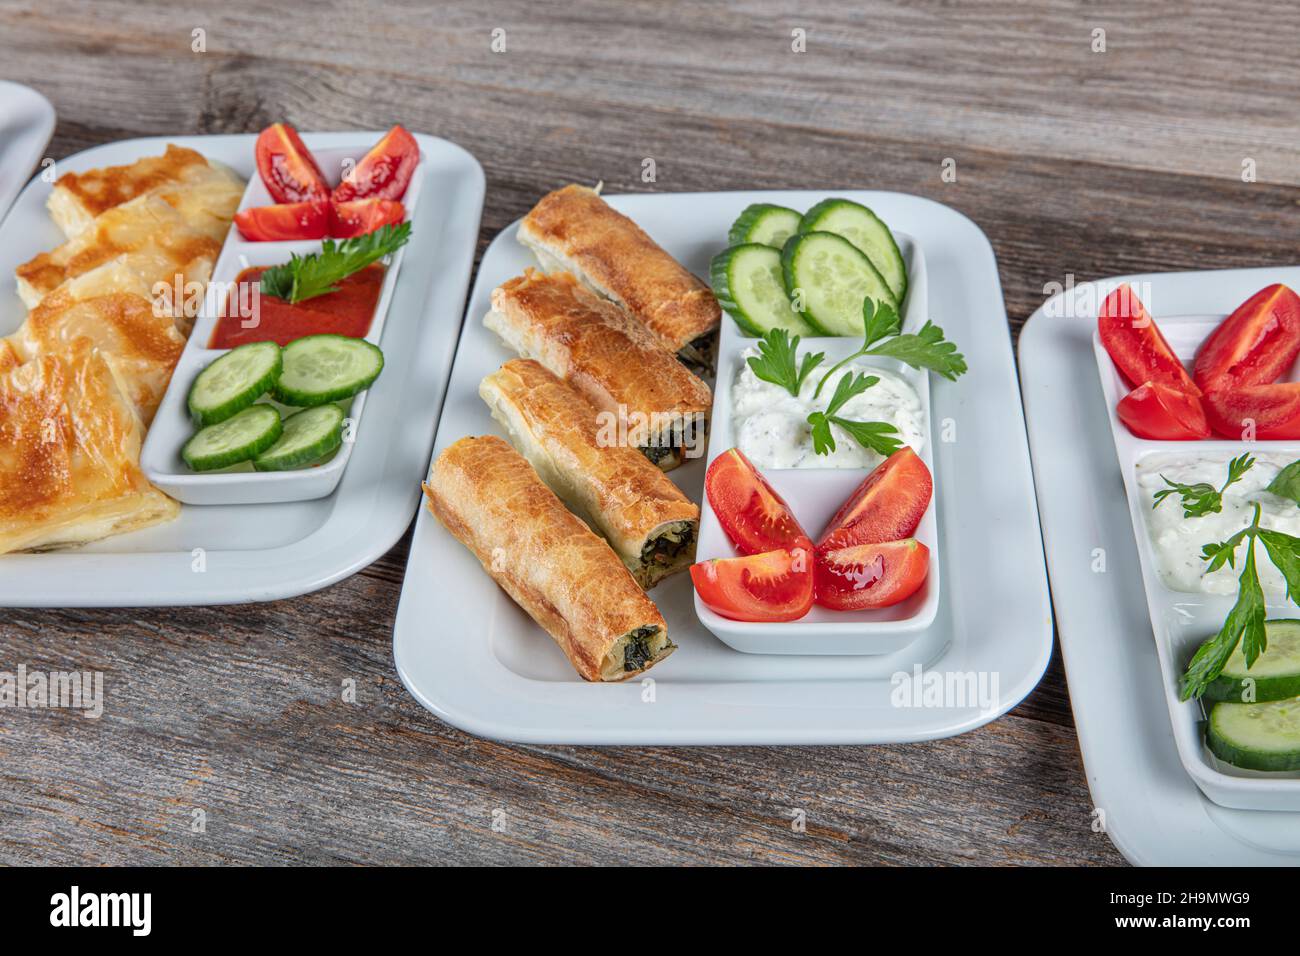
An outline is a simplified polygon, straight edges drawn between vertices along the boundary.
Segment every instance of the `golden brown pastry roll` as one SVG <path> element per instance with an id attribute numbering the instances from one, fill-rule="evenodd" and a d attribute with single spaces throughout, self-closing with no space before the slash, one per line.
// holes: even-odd
<path id="1" fill-rule="evenodd" d="M 494 290 L 491 310 L 483 322 L 521 355 L 536 360 L 583 395 L 602 415 L 603 441 L 634 446 L 662 470 L 671 470 L 685 459 L 703 454 L 712 395 L 708 386 L 657 345 L 650 333 L 618 306 L 595 295 L 568 273 L 545 275 L 531 269 Z"/>
<path id="2" fill-rule="evenodd" d="M 603 535 L 641 586 L 648 589 L 670 574 L 686 569 L 693 562 L 700 510 L 670 479 L 634 448 L 601 442 L 597 408 L 534 360 L 519 359 L 508 362 L 481 382 L 479 391 L 495 419 L 503 425 L 513 443 L 543 480 L 570 508 Z"/>
<path id="3" fill-rule="evenodd" d="M 489 575 L 557 642 L 581 677 L 590 681 L 618 681 L 640 674 L 676 649 L 668 637 L 663 617 L 606 542 L 570 513 L 522 456 L 498 436 L 465 437 L 444 450 L 436 460 L 424 488 L 430 509 L 450 532 L 473 552 Z"/>
<path id="4" fill-rule="evenodd" d="M 517 235 L 520 241 L 533 250 L 546 272 L 568 271 L 602 295 L 618 303 L 655 333 L 669 351 L 681 354 L 684 360 L 710 366 L 721 316 L 720 307 L 711 290 L 653 241 L 635 222 L 612 208 L 592 189 L 574 184 L 545 195 L 522 222 Z"/>

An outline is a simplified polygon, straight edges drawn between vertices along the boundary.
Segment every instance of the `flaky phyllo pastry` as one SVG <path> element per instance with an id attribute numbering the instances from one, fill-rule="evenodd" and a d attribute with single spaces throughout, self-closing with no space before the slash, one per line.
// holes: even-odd
<path id="1" fill-rule="evenodd" d="M 48 297 L 34 310 L 8 343 L 25 362 L 44 354 L 72 355 L 76 349 L 93 348 L 107 361 L 146 426 L 150 423 L 165 391 L 185 343 L 170 314 L 156 314 L 150 301 L 132 294 L 105 295 L 79 301 L 68 298 L 61 292 Z"/>
<path id="2" fill-rule="evenodd" d="M 709 388 L 661 345 L 648 329 L 619 306 L 594 294 L 568 272 L 546 275 L 531 269 L 493 290 L 492 308 L 483 322 L 521 356 L 534 359 L 581 394 L 616 426 L 614 440 L 639 448 L 650 461 L 667 472 L 703 448 L 713 396 Z"/>
<path id="3" fill-rule="evenodd" d="M 512 442 L 552 490 L 578 515 L 603 535 L 642 587 L 651 588 L 666 576 L 686 569 L 693 563 L 700 511 L 663 472 L 632 447 L 602 440 L 598 410 L 574 390 L 535 361 L 520 359 L 507 362 L 496 372 L 482 380 L 479 391 L 495 419 L 504 426 Z"/>
<path id="4" fill-rule="evenodd" d="M 545 272 L 569 271 L 592 290 L 622 306 L 656 335 L 665 348 L 693 364 L 711 366 L 722 309 L 709 287 L 677 262 L 633 221 L 608 205 L 594 189 L 570 184 L 543 197 L 519 225 L 518 240 L 533 250 Z"/>
<path id="5" fill-rule="evenodd" d="M 119 386 L 106 359 L 84 344 L 69 355 L 41 355 L 0 376 L 0 553 L 22 550 L 40 550 L 84 543 L 174 518 L 179 512 L 178 504 L 151 486 L 137 465 L 144 429 L 135 408 Z"/>
<path id="6" fill-rule="evenodd" d="M 472 551 L 489 575 L 557 642 L 580 676 L 589 681 L 619 681 L 643 672 L 675 650 L 661 615 L 608 544 L 569 511 L 518 452 L 498 436 L 466 437 L 446 448 L 434 463 L 425 490 L 430 508 L 446 528 Z"/>
<path id="7" fill-rule="evenodd" d="M 46 205 L 69 239 L 52 251 L 40 254 L 17 269 L 18 292 L 32 310 L 18 330 L 0 342 L 0 553 L 75 545 L 175 518 L 180 506 L 149 484 L 138 466 L 143 435 L 165 391 L 192 324 L 190 316 L 176 313 L 177 294 L 200 300 L 244 187 L 234 174 L 193 151 L 169 145 L 165 154 L 126 165 L 63 175 L 56 184 Z"/>

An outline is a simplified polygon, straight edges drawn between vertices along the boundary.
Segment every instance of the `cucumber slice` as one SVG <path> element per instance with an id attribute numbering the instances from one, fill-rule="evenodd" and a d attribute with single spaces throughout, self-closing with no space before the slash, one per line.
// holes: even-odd
<path id="1" fill-rule="evenodd" d="M 223 468 L 252 459 L 275 443 L 281 435 L 282 425 L 279 412 L 270 404 L 256 404 L 243 410 L 226 420 L 203 428 L 190 438 L 181 450 L 181 457 L 193 471 L 206 471 Z"/>
<path id="2" fill-rule="evenodd" d="M 908 285 L 906 266 L 897 244 L 888 227 L 866 206 L 844 199 L 826 199 L 813 207 L 803 216 L 798 232 L 824 231 L 837 234 L 845 238 L 865 254 L 885 279 L 894 295 L 897 303 L 901 303 L 905 297 Z"/>
<path id="3" fill-rule="evenodd" d="M 212 362 L 197 376 L 190 390 L 187 401 L 190 414 L 197 426 L 202 427 L 226 420 L 248 407 L 269 390 L 281 372 L 281 348 L 274 342 L 257 342 L 239 346 Z"/>
<path id="4" fill-rule="evenodd" d="M 283 368 L 273 391 L 277 400 L 286 405 L 305 407 L 319 406 L 351 397 L 369 386 L 379 376 L 384 364 L 383 354 L 379 348 L 361 339 L 333 334 L 320 334 L 297 339 L 283 348 Z"/>
<path id="5" fill-rule="evenodd" d="M 1216 703 L 1211 711 L 1207 731 L 1207 745 L 1218 758 L 1241 768 L 1266 771 L 1286 771 L 1300 769 L 1300 699 L 1291 699 L 1251 704 Z"/>
<path id="6" fill-rule="evenodd" d="M 253 460 L 253 467 L 259 471 L 277 471 L 293 469 L 314 463 L 335 451 L 342 443 L 343 410 L 337 405 L 327 404 L 297 412 L 284 420 L 281 436 L 275 443 Z"/>
<path id="7" fill-rule="evenodd" d="M 1274 701 L 1300 696 L 1300 619 L 1266 620 L 1267 647 L 1251 668 L 1247 669 L 1244 653 L 1240 643 L 1229 658 L 1220 675 L 1207 689 L 1204 696 L 1210 700 L 1243 703 Z"/>
<path id="8" fill-rule="evenodd" d="M 789 237 L 800 231 L 800 224 L 803 217 L 795 210 L 772 204 L 759 203 L 748 206 L 731 226 L 728 238 L 729 245 L 734 246 L 749 243 L 768 245 L 780 250 Z"/>
<path id="9" fill-rule="evenodd" d="M 731 315 L 746 335 L 761 336 L 771 328 L 784 328 L 793 334 L 810 335 L 814 331 L 793 308 L 784 288 L 780 251 L 769 246 L 756 243 L 748 243 L 729 248 L 715 256 L 710 267 L 711 285 L 721 307 Z"/>
<path id="10" fill-rule="evenodd" d="M 802 300 L 803 318 L 821 334 L 839 336 L 861 336 L 863 332 L 863 299 L 869 296 L 878 302 L 887 302 L 897 310 L 898 302 L 884 279 L 864 253 L 842 236 L 827 231 L 796 234 L 787 241 L 781 254 L 785 291 L 792 301 Z"/>

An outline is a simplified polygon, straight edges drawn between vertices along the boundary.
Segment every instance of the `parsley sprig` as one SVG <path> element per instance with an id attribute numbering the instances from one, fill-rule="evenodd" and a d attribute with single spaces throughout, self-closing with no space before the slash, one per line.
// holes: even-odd
<path id="1" fill-rule="evenodd" d="M 898 434 L 897 427 L 885 422 L 863 422 L 846 419 L 837 414 L 848 401 L 879 382 L 879 377 L 860 373 L 851 373 L 841 377 L 826 410 L 811 413 L 807 419 L 810 425 L 815 454 L 826 456 L 837 448 L 831 427 L 832 423 L 843 429 L 862 446 L 886 457 L 901 447 L 902 442 L 894 436 Z"/>
<path id="2" fill-rule="evenodd" d="M 1200 697 L 1218 676 L 1236 648 L 1240 645 L 1248 670 L 1267 648 L 1265 596 L 1258 577 L 1256 547 L 1257 541 L 1286 582 L 1286 597 L 1293 602 L 1300 596 L 1300 538 L 1260 526 L 1262 506 L 1256 502 L 1250 524 L 1225 540 L 1204 545 L 1201 559 L 1207 563 L 1207 573 L 1213 573 L 1226 565 L 1236 570 L 1236 553 L 1244 542 L 1246 550 L 1238 580 L 1238 596 L 1220 631 L 1197 649 L 1181 679 L 1180 696 L 1184 700 Z M 1229 462 L 1227 481 L 1218 490 L 1204 482 L 1185 487 L 1169 481 L 1172 487 L 1156 492 L 1157 504 L 1165 497 L 1175 494 L 1181 495 L 1186 518 L 1221 511 L 1222 493 L 1253 466 L 1254 460 L 1245 454 Z M 1289 473 L 1300 478 L 1300 460 L 1288 466 L 1268 488 L 1275 493 L 1286 494 L 1285 490 L 1275 491 L 1274 487 Z"/>
<path id="3" fill-rule="evenodd" d="M 823 361 L 824 352 L 805 354 L 801 362 L 797 362 L 797 350 L 800 340 L 798 335 L 790 337 L 785 329 L 773 328 L 757 344 L 759 356 L 750 356 L 747 361 L 748 366 L 759 379 L 775 384 L 797 397 L 804 382 L 812 371 Z"/>
<path id="4" fill-rule="evenodd" d="M 338 291 L 338 282 L 396 251 L 410 239 L 411 223 L 404 222 L 399 224 L 390 224 L 370 233 L 338 242 L 326 239 L 320 252 L 302 256 L 293 253 L 289 262 L 270 268 L 261 274 L 260 292 L 294 303 Z"/>
<path id="5" fill-rule="evenodd" d="M 876 304 L 869 296 L 863 300 L 864 342 L 859 349 L 836 364 L 822 377 L 815 392 L 817 398 L 831 375 L 846 364 L 862 356 L 883 356 L 896 359 L 915 368 L 933 371 L 953 381 L 968 370 L 964 356 L 956 350 L 956 345 L 946 340 L 942 329 L 927 320 L 918 333 L 901 334 L 901 320 L 895 308 L 887 303 Z"/>
<path id="6" fill-rule="evenodd" d="M 1172 481 L 1162 474 L 1160 477 L 1170 486 L 1155 493 L 1153 508 L 1157 508 L 1169 497 L 1176 494 L 1180 496 L 1185 518 L 1198 517 L 1222 512 L 1222 494 L 1233 484 L 1239 481 L 1253 466 L 1256 460 L 1247 453 L 1229 462 L 1227 479 L 1221 487 L 1217 488 L 1206 482 L 1187 484 Z"/>

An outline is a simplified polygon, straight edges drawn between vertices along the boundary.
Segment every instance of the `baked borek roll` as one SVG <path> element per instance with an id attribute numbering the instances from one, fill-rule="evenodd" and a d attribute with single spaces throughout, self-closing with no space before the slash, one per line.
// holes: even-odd
<path id="1" fill-rule="evenodd" d="M 485 325 L 525 358 L 535 359 L 582 394 L 600 413 L 604 441 L 633 446 L 664 471 L 677 467 L 685 458 L 703 455 L 712 396 L 710 388 L 661 347 L 648 330 L 618 306 L 595 295 L 568 272 L 547 276 L 530 269 L 494 290 Z"/>
<path id="2" fill-rule="evenodd" d="M 598 293 L 618 303 L 655 333 L 669 351 L 680 354 L 683 360 L 712 368 L 721 311 L 712 290 L 655 243 L 637 224 L 608 205 L 594 190 L 574 184 L 546 194 L 523 220 L 517 233 L 520 241 L 531 249 L 546 272 L 569 271 Z"/>
<path id="3" fill-rule="evenodd" d="M 512 442 L 564 503 L 603 535 L 643 589 L 652 587 L 667 576 L 685 569 L 693 562 L 700 510 L 663 473 L 634 448 L 602 441 L 597 408 L 534 360 L 511 360 L 481 382 L 479 391 L 495 419 L 504 426 Z"/>
<path id="4" fill-rule="evenodd" d="M 643 672 L 677 648 L 668 638 L 664 619 L 605 541 L 569 512 L 523 457 L 498 436 L 465 437 L 444 450 L 436 460 L 424 488 L 430 509 L 450 532 L 474 553 L 487 573 L 557 642 L 580 676 L 589 681 L 620 681 Z"/>

